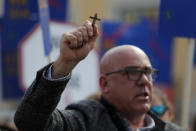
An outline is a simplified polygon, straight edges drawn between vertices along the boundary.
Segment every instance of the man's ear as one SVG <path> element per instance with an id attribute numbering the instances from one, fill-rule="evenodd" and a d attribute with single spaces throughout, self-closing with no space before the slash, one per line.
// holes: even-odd
<path id="1" fill-rule="evenodd" d="M 101 75 L 99 79 L 99 83 L 100 83 L 101 90 L 103 93 L 107 93 L 109 91 L 107 78 L 106 77 Z"/>

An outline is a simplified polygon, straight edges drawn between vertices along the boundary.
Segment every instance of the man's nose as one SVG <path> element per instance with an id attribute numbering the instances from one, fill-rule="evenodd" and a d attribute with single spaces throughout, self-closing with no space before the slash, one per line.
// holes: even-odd
<path id="1" fill-rule="evenodd" d="M 148 76 L 144 73 L 142 73 L 140 79 L 139 78 L 138 83 L 149 83 L 151 81 Z"/>

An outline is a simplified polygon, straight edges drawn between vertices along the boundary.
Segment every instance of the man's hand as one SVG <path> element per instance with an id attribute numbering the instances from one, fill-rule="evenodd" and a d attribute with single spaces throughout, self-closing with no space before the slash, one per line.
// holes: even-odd
<path id="1" fill-rule="evenodd" d="M 97 26 L 92 27 L 91 22 L 87 21 L 83 24 L 85 25 L 80 26 L 74 30 L 70 32 L 64 33 L 61 39 L 60 51 L 60 55 L 56 61 L 54 62 L 53 67 L 52 74 L 52 78 L 58 78 L 63 77 L 72 71 L 72 70 L 80 61 L 84 59 L 93 48 L 95 43 L 95 41 L 98 36 L 99 35 Z"/>

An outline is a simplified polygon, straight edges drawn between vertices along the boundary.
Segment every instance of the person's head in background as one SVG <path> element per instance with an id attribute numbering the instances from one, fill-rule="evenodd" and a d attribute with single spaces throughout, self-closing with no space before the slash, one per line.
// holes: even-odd
<path id="1" fill-rule="evenodd" d="M 152 103 L 151 111 L 161 118 L 162 120 L 170 122 L 174 122 L 175 118 L 174 108 L 170 101 L 169 101 L 165 92 L 160 89 L 156 87 L 155 87 L 153 92 Z"/>
<path id="2" fill-rule="evenodd" d="M 88 99 L 99 100 L 101 96 L 101 92 L 99 91 L 97 92 L 96 92 L 92 94 L 87 97 Z"/>

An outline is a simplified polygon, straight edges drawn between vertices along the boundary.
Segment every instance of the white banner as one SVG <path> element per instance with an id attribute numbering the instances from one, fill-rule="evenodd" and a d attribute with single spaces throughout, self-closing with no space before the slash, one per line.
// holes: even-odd
<path id="1" fill-rule="evenodd" d="M 74 69 L 72 72 L 72 77 L 62 96 L 61 100 L 58 106 L 59 109 L 63 109 L 69 103 L 83 99 L 96 92 L 99 90 L 98 81 L 99 69 L 98 56 L 97 52 L 93 50 L 89 54 L 85 60 L 81 61 Z M 31 84 L 35 77 L 37 71 L 41 68 L 47 64 L 47 58 L 48 57 L 44 56 L 43 49 L 44 48 L 42 42 L 42 34 L 40 26 L 39 26 L 34 29 L 22 43 L 19 49 L 20 55 L 20 81 L 24 89 L 28 87 Z M 75 25 L 62 23 L 53 22 L 50 24 L 51 32 L 51 37 L 53 45 L 53 49 L 51 53 L 51 60 L 54 61 L 59 55 L 59 51 L 60 39 L 63 33 L 64 33 L 76 27 Z"/>

